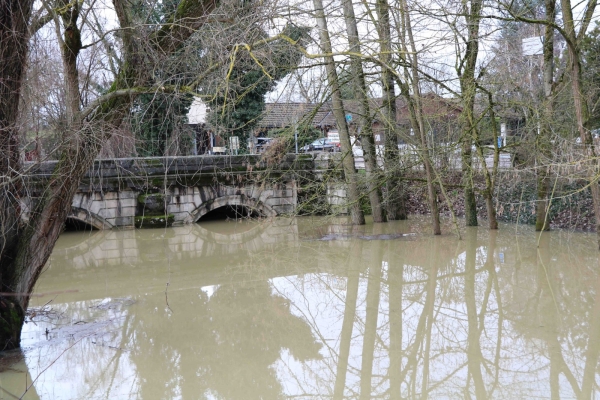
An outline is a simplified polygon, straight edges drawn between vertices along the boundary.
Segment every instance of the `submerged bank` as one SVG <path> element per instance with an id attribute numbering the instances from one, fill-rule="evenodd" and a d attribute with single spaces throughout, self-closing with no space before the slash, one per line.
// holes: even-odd
<path id="1" fill-rule="evenodd" d="M 588 181 L 574 179 L 556 178 L 551 185 L 551 201 L 549 213 L 549 221 L 551 229 L 562 229 L 586 231 L 590 232 L 595 230 L 595 218 L 593 212 L 593 204 Z M 528 171 L 513 170 L 499 172 L 497 180 L 497 188 L 494 197 L 498 220 L 502 222 L 535 225 L 536 179 L 534 174 Z M 413 173 L 406 176 L 407 209 L 409 214 L 429 214 L 429 209 L 427 205 L 427 191 L 422 174 Z M 455 173 L 445 177 L 446 190 L 451 203 L 457 216 L 464 216 L 464 200 L 460 174 Z M 483 197 L 479 194 L 485 189 L 482 175 L 475 175 L 475 181 L 478 216 L 484 219 L 488 217 Z M 445 199 L 440 195 L 439 200 L 440 212 L 446 216 L 451 216 Z"/>

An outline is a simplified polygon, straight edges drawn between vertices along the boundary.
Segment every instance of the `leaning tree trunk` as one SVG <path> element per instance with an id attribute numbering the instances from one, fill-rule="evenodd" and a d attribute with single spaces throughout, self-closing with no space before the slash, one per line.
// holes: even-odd
<path id="1" fill-rule="evenodd" d="M 358 187 L 358 178 L 355 169 L 354 160 L 343 104 L 341 97 L 339 82 L 332 51 L 332 47 L 323 6 L 322 0 L 313 0 L 322 50 L 324 54 L 324 58 L 328 81 L 331 93 L 333 112 L 339 131 L 342 154 L 342 164 L 347 188 L 348 206 L 350 210 L 351 222 L 355 225 L 361 225 L 365 223 L 364 215 L 360 207 L 360 199 Z"/>
<path id="2" fill-rule="evenodd" d="M 385 222 L 386 219 L 382 205 L 380 185 L 380 172 L 377 162 L 377 157 L 372 128 L 372 124 L 373 120 L 368 99 L 364 73 L 361 60 L 358 55 L 361 51 L 357 25 L 352 0 L 343 0 L 343 9 L 351 55 L 351 71 L 355 84 L 354 86 L 357 91 L 355 94 L 359 101 L 360 107 L 360 123 L 361 125 L 360 136 L 361 143 L 364 151 L 366 176 L 366 183 L 374 222 Z"/>

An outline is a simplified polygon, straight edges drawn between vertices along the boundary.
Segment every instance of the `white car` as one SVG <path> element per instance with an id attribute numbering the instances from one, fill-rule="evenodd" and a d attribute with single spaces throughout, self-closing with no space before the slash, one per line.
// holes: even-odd
<path id="1" fill-rule="evenodd" d="M 340 151 L 340 142 L 334 142 L 327 138 L 320 138 L 301 148 L 300 152 L 318 151 L 322 151 L 335 152 Z"/>

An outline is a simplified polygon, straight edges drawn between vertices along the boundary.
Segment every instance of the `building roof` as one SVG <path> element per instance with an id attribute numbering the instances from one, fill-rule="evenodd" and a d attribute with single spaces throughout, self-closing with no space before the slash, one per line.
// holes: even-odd
<path id="1" fill-rule="evenodd" d="M 296 124 L 310 122 L 311 126 L 320 127 L 324 126 L 323 122 L 331 112 L 331 108 L 329 103 L 318 104 L 306 103 L 267 103 L 261 119 L 257 127 L 265 129 L 282 128 Z"/>
<path id="2" fill-rule="evenodd" d="M 297 103 L 267 103 L 263 116 L 258 124 L 258 129 L 267 129 L 282 128 L 309 121 L 312 126 L 317 128 L 334 127 L 336 123 L 331 102 L 327 102 L 320 104 L 295 102 Z M 427 94 L 421 97 L 424 113 L 427 118 L 456 118 L 462 110 L 450 99 L 443 98 L 434 94 Z M 350 123 L 354 124 L 359 122 L 362 117 L 360 110 L 360 103 L 356 100 L 344 100 L 344 110 L 346 115 L 351 115 Z M 401 124 L 409 122 L 409 108 L 403 98 L 399 97 L 396 100 L 396 123 Z M 381 120 L 382 99 L 370 99 L 370 110 L 373 114 L 373 120 Z"/>

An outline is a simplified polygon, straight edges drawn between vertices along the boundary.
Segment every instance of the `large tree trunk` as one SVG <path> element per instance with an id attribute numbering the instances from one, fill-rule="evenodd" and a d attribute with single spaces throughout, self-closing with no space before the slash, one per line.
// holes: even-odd
<path id="1" fill-rule="evenodd" d="M 465 211 L 465 222 L 467 226 L 478 226 L 477 215 L 477 211 L 473 178 L 472 153 L 471 145 L 472 141 L 470 134 L 462 136 L 461 156 L 462 162 L 462 182 L 464 186 L 463 192 Z"/>
<path id="2" fill-rule="evenodd" d="M 351 55 L 351 71 L 357 92 L 355 93 L 360 105 L 360 140 L 362 145 L 365 160 L 366 182 L 374 222 L 385 222 L 385 215 L 382 206 L 380 184 L 381 186 L 380 171 L 377 164 L 377 155 L 373 136 L 372 127 L 373 120 L 369 102 L 365 80 L 365 76 L 362 65 L 362 61 L 358 55 L 361 51 L 357 25 L 352 0 L 343 0 L 343 9 Z"/>
<path id="3" fill-rule="evenodd" d="M 400 177 L 400 161 L 398 145 L 398 136 L 396 120 L 396 98 L 393 74 L 390 70 L 392 63 L 391 30 L 388 0 L 377 0 L 376 5 L 378 20 L 377 28 L 380 45 L 380 51 L 379 58 L 382 64 L 381 79 L 383 96 L 382 103 L 382 119 L 384 124 L 385 146 L 384 154 L 385 190 L 384 202 L 387 220 L 402 220 L 407 218 L 404 194 Z"/>
<path id="4" fill-rule="evenodd" d="M 0 300 L 0 351 L 19 347 L 21 330 L 24 320 L 25 308 L 14 295 L 16 289 L 14 284 L 17 273 L 12 267 L 19 243 L 21 210 L 20 201 L 22 194 L 22 184 L 20 180 L 19 139 L 19 130 L 17 124 L 21 89 L 24 77 L 28 50 L 28 25 L 31 15 L 33 0 L 0 0 L 0 186 L 0 281 L 2 285 Z"/>
<path id="5" fill-rule="evenodd" d="M 340 138 L 342 154 L 342 163 L 347 189 L 348 207 L 350 211 L 351 223 L 355 225 L 361 225 L 365 223 L 364 216 L 360 206 L 360 199 L 358 187 L 358 178 L 355 170 L 354 159 L 342 100 L 340 90 L 339 82 L 332 51 L 332 47 L 324 11 L 322 0 L 313 0 L 315 11 L 315 17 L 318 25 L 321 47 L 324 54 L 324 58 L 328 81 L 331 92 L 331 96 L 334 116 L 338 127 Z"/>
<path id="6" fill-rule="evenodd" d="M 474 104 L 476 93 L 476 85 L 475 70 L 478 56 L 479 40 L 479 28 L 482 5 L 482 0 L 474 0 L 470 2 L 470 10 L 466 4 L 464 4 L 465 12 L 464 16 L 468 31 L 468 36 L 463 59 L 457 71 L 460 83 L 463 110 L 461 115 L 462 127 L 462 165 L 464 193 L 466 226 L 477 226 L 477 210 L 474 189 L 472 159 L 472 153 L 473 135 L 477 128 L 474 113 Z"/>
<path id="7" fill-rule="evenodd" d="M 77 59 L 82 47 L 81 37 L 81 33 L 77 24 L 79 17 L 79 3 L 75 2 L 70 4 L 65 0 L 59 0 L 57 5 L 65 10 L 60 16 L 63 24 L 64 33 L 60 44 L 63 64 L 66 93 L 66 108 L 67 122 L 69 129 L 75 134 L 79 127 L 79 123 L 76 122 L 80 109 L 81 101 L 79 76 L 77 66 Z M 61 33 L 57 25 L 57 37 Z"/>

